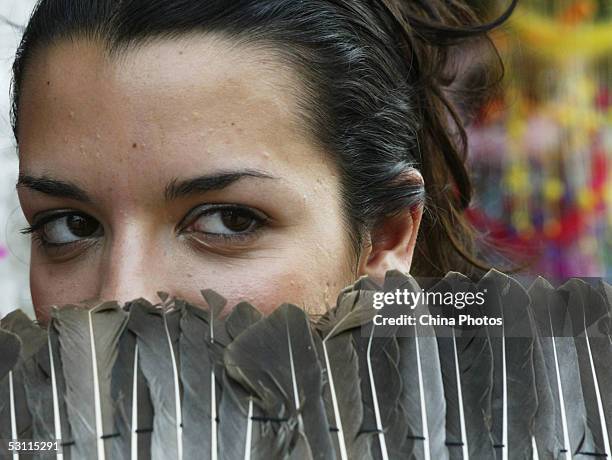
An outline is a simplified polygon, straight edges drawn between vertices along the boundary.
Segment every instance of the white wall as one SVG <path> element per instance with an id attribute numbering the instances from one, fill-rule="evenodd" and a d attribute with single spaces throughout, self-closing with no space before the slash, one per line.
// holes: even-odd
<path id="1" fill-rule="evenodd" d="M 20 210 L 15 189 L 18 167 L 18 163 L 14 140 L 10 126 L 9 105 L 10 70 L 20 37 L 21 31 L 0 21 L 0 317 L 17 308 L 21 308 L 31 314 L 32 312 L 28 278 L 29 238 L 19 234 L 19 229 L 26 225 Z M 25 25 L 35 2 L 31 0 L 0 0 L 0 16 L 16 24 Z"/>

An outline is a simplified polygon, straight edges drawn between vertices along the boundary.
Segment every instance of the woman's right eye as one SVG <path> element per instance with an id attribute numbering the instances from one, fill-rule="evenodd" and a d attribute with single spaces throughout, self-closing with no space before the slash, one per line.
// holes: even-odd
<path id="1" fill-rule="evenodd" d="M 102 235 L 102 227 L 97 220 L 84 214 L 76 213 L 67 213 L 45 218 L 31 227 L 21 232 L 24 233 L 36 233 L 44 245 L 55 246 L 61 246 L 77 242 L 84 239 L 96 238 Z"/>

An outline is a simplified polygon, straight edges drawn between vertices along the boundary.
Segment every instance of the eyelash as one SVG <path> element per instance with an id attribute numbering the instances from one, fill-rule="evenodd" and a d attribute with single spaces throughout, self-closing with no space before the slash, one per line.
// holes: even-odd
<path id="1" fill-rule="evenodd" d="M 50 250 L 58 250 L 63 248 L 67 248 L 76 244 L 83 244 L 84 240 L 58 244 L 47 241 L 43 238 L 42 231 L 43 227 L 47 224 L 67 216 L 79 216 L 90 217 L 83 213 L 72 211 L 62 211 L 44 216 L 30 226 L 28 226 L 20 230 L 20 233 L 25 235 L 30 234 L 32 235 L 32 240 L 42 248 Z"/>
<path id="2" fill-rule="evenodd" d="M 243 233 L 227 234 L 219 234 L 203 232 L 191 232 L 196 233 L 205 234 L 209 238 L 220 239 L 226 242 L 245 242 L 259 233 L 262 228 L 266 226 L 270 219 L 262 213 L 251 208 L 239 205 L 221 204 L 213 205 L 201 205 L 196 207 L 189 211 L 179 226 L 181 232 L 201 218 L 207 215 L 211 215 L 217 212 L 230 211 L 235 211 L 239 212 L 255 221 L 254 229 L 248 231 Z M 66 243 L 53 243 L 48 241 L 43 237 L 42 230 L 45 225 L 66 216 L 76 216 L 91 217 L 81 212 L 68 211 L 51 214 L 43 217 L 31 225 L 20 230 L 20 234 L 31 234 L 34 242 L 46 249 L 56 249 L 67 248 L 74 245 L 81 244 L 87 240 L 86 238 L 72 242 Z M 202 212 L 196 214 L 197 210 Z M 187 220 L 187 224 L 183 223 Z M 94 242 L 97 240 L 89 240 Z"/>
<path id="3" fill-rule="evenodd" d="M 270 220 L 266 215 L 252 208 L 240 205 L 228 204 L 210 204 L 206 205 L 201 205 L 197 206 L 187 213 L 187 215 L 178 227 L 180 232 L 184 232 L 187 227 L 193 224 L 203 216 L 212 215 L 217 212 L 230 211 L 238 212 L 246 216 L 255 221 L 254 229 L 242 233 L 228 234 L 220 234 L 204 232 L 192 232 L 194 233 L 203 234 L 210 238 L 223 240 L 225 242 L 245 242 L 257 235 L 269 222 Z"/>

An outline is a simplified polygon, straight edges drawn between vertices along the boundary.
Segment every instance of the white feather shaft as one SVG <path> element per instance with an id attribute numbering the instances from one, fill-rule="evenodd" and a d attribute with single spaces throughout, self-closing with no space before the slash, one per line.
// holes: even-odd
<path id="1" fill-rule="evenodd" d="M 502 336 L 502 408 L 503 406 L 502 413 L 502 460 L 508 460 L 508 405 L 507 382 L 506 352 L 506 347 L 505 336 Z M 503 334 L 505 334 L 504 330 Z"/>
<path id="2" fill-rule="evenodd" d="M 89 310 L 88 315 L 91 352 L 94 388 L 94 404 L 97 445 L 98 460 L 105 460 L 105 456 L 103 432 L 102 416 L 100 392 L 97 360 L 92 317 L 92 310 Z"/>
<path id="3" fill-rule="evenodd" d="M 13 381 L 13 372 L 9 371 L 8 377 L 9 383 L 10 412 L 11 424 L 11 430 L 12 440 L 15 441 L 18 439 L 16 418 L 15 405 L 15 399 Z M 14 450 L 12 456 L 13 460 L 18 460 L 19 456 L 18 451 Z"/>
<path id="4" fill-rule="evenodd" d="M 553 354 L 555 363 L 555 369 L 558 389 L 560 410 L 564 443 L 565 457 L 569 460 L 571 457 L 571 453 L 573 450 L 570 444 L 569 432 L 565 407 L 565 401 L 558 359 L 556 348 L 556 342 L 555 337 L 552 337 Z"/>
<path id="5" fill-rule="evenodd" d="M 348 460 L 348 456 L 344 438 L 343 428 L 338 404 L 335 385 L 334 382 L 327 349 L 326 345 L 327 337 L 323 341 L 323 348 L 326 366 L 328 373 L 328 379 L 330 391 L 331 394 L 335 420 L 339 445 L 341 460 Z"/>
<path id="6" fill-rule="evenodd" d="M 136 343 L 134 353 L 133 379 L 132 400 L 132 404 L 131 425 L 132 429 L 131 436 L 131 460 L 138 460 L 138 383 L 138 343 Z"/>
<path id="7" fill-rule="evenodd" d="M 373 401 L 373 405 L 377 428 L 379 441 L 383 460 L 389 460 L 384 432 L 382 425 L 381 416 L 377 398 L 377 394 L 371 360 L 371 347 L 373 339 L 375 325 L 372 325 L 372 330 L 369 338 L 367 350 L 367 359 L 368 371 Z"/>
<path id="8" fill-rule="evenodd" d="M 600 420 L 603 439 L 606 458 L 612 458 L 610 444 L 603 406 L 597 375 L 593 360 L 589 337 L 586 333 L 587 330 L 586 325 L 586 320 L 585 318 L 584 328 L 588 353 L 589 357 L 589 361 L 594 383 L 597 403 L 598 413 Z"/>
<path id="9" fill-rule="evenodd" d="M 62 441 L 61 422 L 60 417 L 59 402 L 55 369 L 54 362 L 53 351 L 51 341 L 51 337 L 49 334 L 48 339 L 48 343 L 50 364 L 51 382 L 52 396 L 53 408 L 54 424 L 55 438 L 60 445 Z M 59 449 L 56 458 L 59 460 L 63 460 L 63 453 L 61 449 Z"/>
<path id="10" fill-rule="evenodd" d="M 539 456 L 537 446 L 537 444 L 534 436 L 532 436 L 532 459 L 535 460 L 539 460 Z"/>
<path id="11" fill-rule="evenodd" d="M 424 446 L 424 460 L 430 460 L 431 457 L 430 440 L 428 429 L 428 424 L 426 403 L 423 379 L 421 362 L 417 327 L 415 326 L 415 343 L 417 366 L 417 371 L 419 386 L 420 403 L 421 407 L 421 413 L 423 436 L 425 441 Z"/>
<path id="12" fill-rule="evenodd" d="M 465 420 L 462 391 L 461 376 L 459 365 L 456 341 L 455 330 L 452 328 L 452 338 L 454 357 L 456 377 L 457 391 L 458 405 L 460 421 L 460 425 L 462 444 L 462 451 L 463 459 L 465 460 L 469 459 L 469 450 Z"/>
<path id="13" fill-rule="evenodd" d="M 175 398 L 175 418 L 177 442 L 177 460 L 182 460 L 183 456 L 182 433 L 182 416 L 180 396 L 180 389 L 178 375 L 178 369 L 170 335 L 166 318 L 164 313 L 164 325 L 168 343 L 173 371 L 174 388 Z"/>
<path id="14" fill-rule="evenodd" d="M 297 411 L 299 414 L 300 408 L 299 396 L 297 384 L 297 379 L 295 370 L 293 353 L 292 346 L 291 337 L 289 329 L 287 324 L 287 334 L 289 355 L 290 365 L 292 380 L 292 384 L 294 396 L 294 403 Z"/>
<path id="15" fill-rule="evenodd" d="M 211 366 L 211 437 L 211 460 L 217 460 L 218 451 L 217 442 L 217 434 L 218 426 L 217 415 L 216 392 L 216 380 L 214 366 L 214 362 Z M 210 315 L 210 340 L 211 344 L 214 344 L 214 321 L 213 317 L 214 313 L 211 308 Z"/>
<path id="16" fill-rule="evenodd" d="M 556 340 L 554 334 L 551 314 L 549 309 L 548 313 L 551 330 L 551 335 L 553 354 L 557 384 L 557 389 L 559 398 L 560 412 L 563 436 L 563 447 L 565 451 L 565 458 L 569 460 L 573 451 L 570 441 L 569 432 L 565 407 L 565 400 L 559 365 L 558 357 L 556 347 Z"/>
<path id="17" fill-rule="evenodd" d="M 245 445 L 245 451 L 244 460 L 250 460 L 251 458 L 252 431 L 253 404 L 252 398 L 249 398 L 249 404 L 247 418 L 247 427 Z"/>

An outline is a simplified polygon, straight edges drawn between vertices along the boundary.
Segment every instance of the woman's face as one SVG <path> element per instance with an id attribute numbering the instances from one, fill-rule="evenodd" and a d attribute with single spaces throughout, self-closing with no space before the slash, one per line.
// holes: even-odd
<path id="1" fill-rule="evenodd" d="M 159 289 L 194 302 L 201 302 L 199 289 L 212 288 L 227 298 L 229 307 L 240 300 L 249 300 L 266 313 L 286 300 L 318 313 L 334 302 L 337 292 L 355 278 L 348 233 L 342 216 L 339 177 L 329 152 L 323 151 L 306 133 L 304 120 L 298 111 L 299 78 L 277 59 L 261 50 L 231 47 L 223 41 L 204 37 L 147 44 L 110 60 L 98 45 L 82 41 L 59 43 L 38 53 L 28 66 L 22 89 L 19 132 L 20 160 L 19 200 L 29 223 L 36 228 L 31 259 L 31 292 L 38 317 L 45 319 L 47 306 L 89 300 L 130 300 L 141 296 L 156 302 Z"/>

